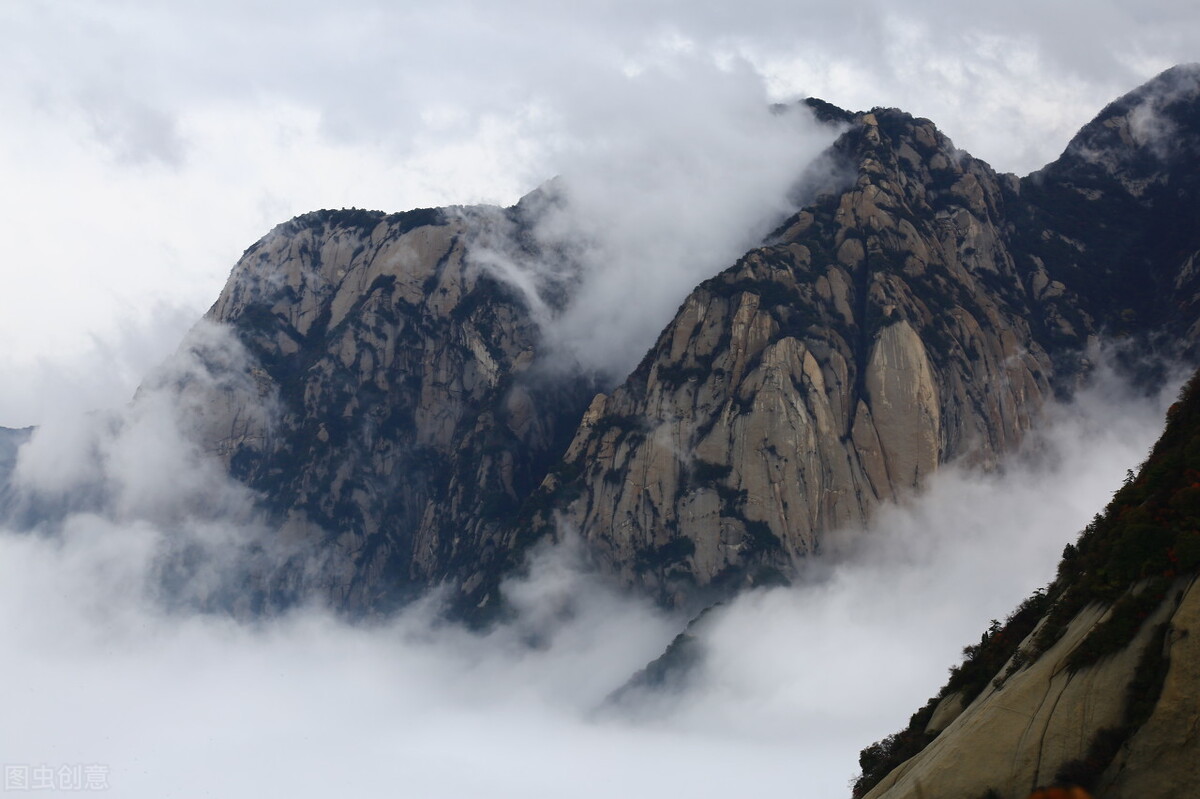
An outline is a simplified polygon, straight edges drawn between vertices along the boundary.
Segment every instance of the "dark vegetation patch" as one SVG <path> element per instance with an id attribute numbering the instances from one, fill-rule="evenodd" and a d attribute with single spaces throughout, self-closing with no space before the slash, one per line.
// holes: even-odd
<path id="1" fill-rule="evenodd" d="M 733 471 L 731 465 L 714 463 L 698 459 L 691 464 L 690 478 L 697 484 L 707 484 L 723 480 Z"/>
<path id="2" fill-rule="evenodd" d="M 1084 756 L 1063 764 L 1056 774 L 1056 781 L 1063 784 L 1078 785 L 1089 790 L 1094 790 L 1098 779 L 1113 761 L 1123 745 L 1132 737 L 1151 716 L 1160 696 L 1170 663 L 1164 654 L 1166 637 L 1170 630 L 1170 624 L 1161 624 L 1156 630 L 1144 649 L 1132 679 L 1126 690 L 1125 705 L 1121 721 L 1117 726 L 1099 729 L 1094 735 Z"/>
<path id="3" fill-rule="evenodd" d="M 682 537 L 673 539 L 661 545 L 646 548 L 639 551 L 636 556 L 634 567 L 636 571 L 661 571 L 672 565 L 681 562 L 695 553 L 695 544 L 691 539 Z"/>
<path id="4" fill-rule="evenodd" d="M 746 531 L 746 541 L 750 552 L 761 552 L 778 550 L 782 548 L 782 542 L 766 522 L 759 520 L 744 520 Z"/>
<path id="5" fill-rule="evenodd" d="M 909 724 L 903 729 L 863 749 L 858 757 L 861 773 L 852 786 L 852 797 L 858 799 L 867 793 L 896 767 L 924 749 L 937 735 L 925 732 L 940 699 L 935 697 L 910 717 Z"/>
<path id="6" fill-rule="evenodd" d="M 854 114 L 819 98 L 809 97 L 802 101 L 819 121 L 826 123 L 839 124 L 851 124 L 854 120 Z"/>
<path id="7" fill-rule="evenodd" d="M 703 364 L 695 364 L 688 366 L 680 364 L 666 363 L 659 365 L 657 373 L 658 380 L 669 389 L 675 389 L 692 380 L 702 380 L 710 374 L 710 366 Z"/>
<path id="8" fill-rule="evenodd" d="M 389 214 L 379 211 L 354 208 L 344 209 L 323 209 L 307 213 L 296 217 L 287 223 L 288 232 L 295 233 L 306 229 L 321 232 L 328 228 L 357 229 L 369 234 L 380 222 L 387 222 L 395 235 L 401 235 L 418 227 L 430 225 L 443 225 L 447 223 L 445 212 L 437 208 L 424 208 Z"/>
<path id="9" fill-rule="evenodd" d="M 1094 664 L 1103 658 L 1124 649 L 1142 627 L 1144 621 L 1159 607 L 1166 596 L 1168 582 L 1161 578 L 1156 578 L 1136 593 L 1130 592 L 1122 595 L 1112 607 L 1109 617 L 1090 631 L 1087 637 L 1077 645 L 1067 658 L 1066 665 L 1072 673 Z"/>

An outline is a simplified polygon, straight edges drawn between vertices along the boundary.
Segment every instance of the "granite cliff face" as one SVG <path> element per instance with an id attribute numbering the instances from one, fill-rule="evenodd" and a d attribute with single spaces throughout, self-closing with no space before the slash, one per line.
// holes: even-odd
<path id="1" fill-rule="evenodd" d="M 735 585 L 778 579 L 799 559 L 819 551 L 821 532 L 863 522 L 877 502 L 901 498 L 947 460 L 989 464 L 1018 442 L 1052 392 L 1069 393 L 1087 372 L 1087 347 L 1102 337 L 1137 338 L 1139 360 L 1155 353 L 1191 356 L 1197 331 L 1195 261 L 1199 249 L 1197 68 L 1176 68 L 1110 106 L 1071 143 L 1062 159 L 1026 179 L 1000 174 L 954 147 L 931 123 L 888 108 L 854 116 L 814 102 L 818 112 L 850 125 L 829 156 L 851 185 L 821 198 L 785 222 L 768 242 L 693 291 L 639 368 L 617 389 L 593 401 L 559 471 L 543 486 L 560 520 L 580 532 L 610 571 L 675 603 Z"/>
<path id="2" fill-rule="evenodd" d="M 598 395 L 591 380 L 544 367 L 549 346 L 538 323 L 562 309 L 577 275 L 567 263 L 536 296 L 515 285 L 522 265 L 564 261 L 570 248 L 543 251 L 536 233 L 539 209 L 560 201 L 551 187 L 508 209 L 480 207 L 407 212 L 321 211 L 282 224 L 244 254 L 208 317 L 233 331 L 244 353 L 226 360 L 224 388 L 190 397 L 204 446 L 259 496 L 277 527 L 332 563 L 314 587 L 335 605 L 357 612 L 386 608 L 435 585 L 450 584 L 460 611 L 489 606 L 500 580 L 534 540 L 576 530 L 604 571 L 673 605 L 701 604 L 744 585 L 786 579 L 798 560 L 819 553 L 824 532 L 863 522 L 879 502 L 902 499 L 950 459 L 988 466 L 1019 443 L 1049 395 L 1070 392 L 1086 374 L 1088 345 L 1109 336 L 1139 342 L 1138 351 L 1192 356 L 1199 323 L 1195 261 L 1200 245 L 1198 70 L 1178 67 L 1106 108 L 1052 165 L 1024 179 L 999 174 L 954 146 L 932 123 L 889 108 L 854 114 L 811 100 L 810 110 L 843 132 L 819 165 L 826 179 L 808 184 L 814 198 L 735 264 L 695 288 L 632 375 Z M 496 270 L 486 256 L 499 245 L 512 269 Z"/>
<path id="3" fill-rule="evenodd" d="M 875 799 L 930 796 L 994 796 L 1019 799 L 1039 784 L 1079 784 L 1108 799 L 1183 796 L 1200 780 L 1200 619 L 1200 458 L 1200 377 L 1195 377 L 1169 415 L 1167 429 L 1139 473 L 1066 551 L 1055 581 L 1016 611 L 1005 624 L 987 631 L 940 693 L 912 717 L 908 728 L 862 752 L 863 773 L 854 794 Z"/>
<path id="4" fill-rule="evenodd" d="M 674 601 L 695 588 L 725 581 L 761 581 L 787 572 L 793 560 L 816 552 L 822 531 L 862 523 L 876 503 L 906 496 L 942 463 L 960 457 L 987 464 L 1017 443 L 1051 390 L 1056 365 L 1029 325 L 1036 303 L 1004 230 L 1006 207 L 1016 200 L 1016 181 L 957 151 L 930 123 L 889 109 L 857 116 L 834 150 L 839 166 L 854 176 L 851 187 L 823 198 L 785 222 L 769 242 L 693 292 L 641 365 L 623 385 L 593 401 L 564 460 L 573 485 L 551 477 L 550 489 L 579 495 L 558 509 L 623 580 L 645 584 Z"/>
<path id="5" fill-rule="evenodd" d="M 521 209 L 470 208 L 388 215 L 366 212 L 317 212 L 281 226 L 245 252 L 208 318 L 232 326 L 250 354 L 249 369 L 259 384 L 258 396 L 218 413 L 206 436 L 210 447 L 227 460 L 234 475 L 262 494 L 283 523 L 333 551 L 342 573 L 329 574 L 320 589 L 339 607 L 378 608 L 448 579 L 459 582 L 467 594 L 497 556 L 497 537 L 563 447 L 590 393 L 585 380 L 546 380 L 535 371 L 542 338 L 519 295 L 467 258 L 467 241 L 496 228 L 515 240 L 521 228 Z M 254 412 L 256 404 L 273 409 L 266 415 Z"/>

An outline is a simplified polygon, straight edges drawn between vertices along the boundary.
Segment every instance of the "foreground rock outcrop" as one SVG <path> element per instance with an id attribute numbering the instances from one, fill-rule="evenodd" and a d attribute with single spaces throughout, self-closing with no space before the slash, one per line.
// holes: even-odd
<path id="1" fill-rule="evenodd" d="M 1040 784 L 1080 784 L 1106 799 L 1189 796 L 1200 777 L 1200 454 L 1200 375 L 1170 412 L 1166 431 L 1137 476 L 1116 494 L 1111 504 L 1065 552 L 1056 580 L 966 651 L 968 659 L 954 670 L 944 690 L 913 716 L 907 729 L 863 751 L 863 773 L 854 794 L 875 799 L 932 796 L 1002 797 L 1018 799 Z"/>

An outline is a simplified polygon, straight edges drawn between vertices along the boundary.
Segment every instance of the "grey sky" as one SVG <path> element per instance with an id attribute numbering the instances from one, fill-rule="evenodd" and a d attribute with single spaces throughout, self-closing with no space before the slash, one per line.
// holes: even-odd
<path id="1" fill-rule="evenodd" d="M 239 253 L 277 222 L 314 208 L 353 206 L 395 210 L 441 204 L 512 201 L 544 180 L 596 157 L 615 135 L 635 135 L 643 118 L 677 122 L 666 143 L 706 116 L 688 113 L 688 103 L 711 101 L 727 108 L 812 94 L 852 109 L 891 104 L 933 119 L 956 143 L 1001 169 L 1025 173 L 1056 156 L 1072 133 L 1108 101 L 1174 63 L 1192 59 L 1200 31 L 1200 8 L 1185 2 L 1098 2 L 1086 8 L 1067 2 L 954 3 L 662 2 L 379 2 L 83 2 L 79 0 L 19 0 L 0 7 L 0 235 L 7 245 L 0 257 L 0 335 L 7 344 L 0 358 L 0 424 L 22 425 L 74 408 L 116 404 L 127 397 L 144 369 L 170 351 L 186 326 L 212 303 Z"/>

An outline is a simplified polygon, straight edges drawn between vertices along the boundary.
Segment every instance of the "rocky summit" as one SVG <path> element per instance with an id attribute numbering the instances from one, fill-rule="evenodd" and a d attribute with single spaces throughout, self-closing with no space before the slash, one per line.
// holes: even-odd
<path id="1" fill-rule="evenodd" d="M 952 145 L 931 123 L 888 108 L 854 115 L 813 105 L 849 126 L 827 157 L 850 185 L 822 197 L 783 223 L 768 241 L 692 292 L 637 370 L 620 387 L 593 400 L 561 465 L 542 488 L 554 513 L 544 515 L 545 527 L 564 521 L 581 532 L 603 564 L 624 582 L 642 585 L 673 604 L 788 575 L 797 559 L 819 552 L 822 532 L 863 522 L 877 502 L 900 498 L 950 459 L 988 465 L 1019 442 L 1048 396 L 1071 392 L 1086 375 L 1088 347 L 1105 338 L 1137 342 L 1137 353 L 1192 357 L 1196 341 L 1195 255 L 1200 248 L 1198 70 L 1191 67 L 1172 70 L 1113 104 L 1075 138 L 1059 161 L 1024 179 L 1000 174 Z"/>
<path id="2" fill-rule="evenodd" d="M 816 555 L 828 530 L 863 523 L 880 502 L 903 498 L 949 460 L 988 466 L 1019 443 L 1049 396 L 1071 393 L 1088 374 L 1089 348 L 1104 340 L 1134 341 L 1140 354 L 1193 358 L 1198 331 L 1200 69 L 1178 66 L 1112 104 L 1079 133 L 1056 162 L 1024 178 L 1002 174 L 956 147 L 932 123 L 889 108 L 854 114 L 811 99 L 807 109 L 842 132 L 817 166 L 823 188 L 754 249 L 692 290 L 634 372 L 614 386 L 547 364 L 551 348 L 542 323 L 569 302 L 573 274 L 533 294 L 515 276 L 522 265 L 569 260 L 569 247 L 547 245 L 537 226 L 548 204 L 570 203 L 546 187 L 509 209 L 478 207 L 383 213 L 352 210 L 312 212 L 280 226 L 245 252 L 208 317 L 231 328 L 246 351 L 237 368 L 255 389 L 212 399 L 203 442 L 260 498 L 277 525 L 337 562 L 314 586 L 332 604 L 357 613 L 387 608 L 435 585 L 447 585 L 462 612 L 493 607 L 499 582 L 537 539 L 577 533 L 601 570 L 674 606 L 702 606 L 742 586 L 790 579 L 798 560 Z M 496 269 L 482 253 L 499 247 L 517 271 Z"/>
<path id="3" fill-rule="evenodd" d="M 512 243 L 522 240 L 524 207 L 430 210 L 391 215 L 359 211 L 310 213 L 281 226 L 245 252 L 208 317 L 233 327 L 248 353 L 246 364 L 260 386 L 255 395 L 242 394 L 208 429 L 208 445 L 226 460 L 233 475 L 260 493 L 278 520 L 315 547 L 332 549 L 338 568 L 318 578 L 320 591 L 336 606 L 356 610 L 381 609 L 449 579 L 468 595 L 507 562 L 512 519 L 564 448 L 593 390 L 587 379 L 539 374 L 543 340 L 519 293 L 467 256 L 470 243 L 493 233 Z M 253 412 L 260 404 L 272 408 L 267 415 Z"/>

